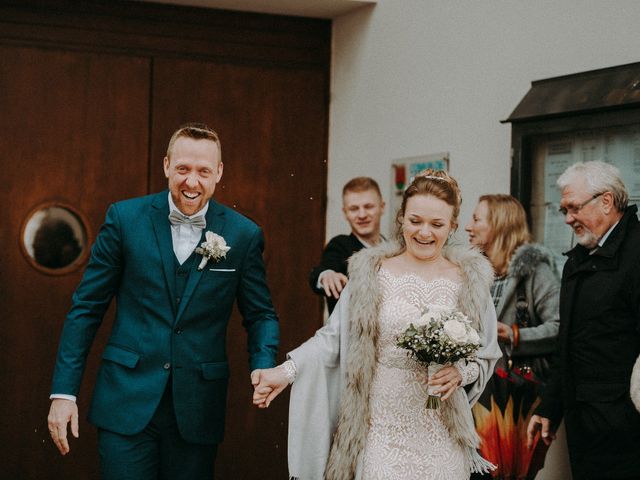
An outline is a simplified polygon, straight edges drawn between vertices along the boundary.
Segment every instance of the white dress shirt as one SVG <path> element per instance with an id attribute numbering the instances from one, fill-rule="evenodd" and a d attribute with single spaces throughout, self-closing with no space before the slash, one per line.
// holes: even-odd
<path id="1" fill-rule="evenodd" d="M 602 247 L 608 238 L 619 222 L 619 221 L 612 225 L 609 229 L 600 239 L 595 247 L 589 251 L 589 255 L 591 255 L 595 253 L 598 249 Z"/>
<path id="2" fill-rule="evenodd" d="M 174 253 L 177 259 L 180 264 L 184 263 L 189 257 L 193 251 L 199 244 L 202 234 L 203 229 L 187 224 L 171 225 L 172 241 Z M 208 210 L 208 202 L 202 209 L 193 215 L 187 217 L 192 218 L 200 215 L 205 216 Z M 174 210 L 179 212 L 172 199 L 169 192 L 169 213 Z"/>

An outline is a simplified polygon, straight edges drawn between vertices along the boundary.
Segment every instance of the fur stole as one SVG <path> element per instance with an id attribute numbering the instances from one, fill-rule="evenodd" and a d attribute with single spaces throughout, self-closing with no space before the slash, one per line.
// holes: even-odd
<path id="1" fill-rule="evenodd" d="M 508 270 L 508 275 L 517 279 L 527 278 L 533 275 L 540 264 L 544 263 L 548 264 L 553 271 L 558 275 L 556 263 L 553 254 L 548 248 L 536 243 L 525 243 L 517 248 L 513 254 Z"/>
<path id="2" fill-rule="evenodd" d="M 325 480 L 352 480 L 355 476 L 360 456 L 364 449 L 370 419 L 369 402 L 370 391 L 376 367 L 376 349 L 379 335 L 378 322 L 381 299 L 377 274 L 383 260 L 400 254 L 403 250 L 398 244 L 389 242 L 377 247 L 365 249 L 352 256 L 349 263 L 349 287 L 351 291 L 349 307 L 350 333 L 346 379 L 346 386 L 342 395 L 338 423 L 325 473 Z M 476 250 L 465 246 L 450 246 L 443 250 L 444 256 L 461 268 L 463 283 L 458 300 L 458 308 L 468 316 L 477 330 L 481 332 L 481 318 L 491 300 L 489 290 L 493 277 L 493 270 L 488 260 Z M 477 454 L 479 439 L 475 430 L 468 399 L 464 389 L 459 388 L 450 399 L 442 404 L 444 420 L 453 436 L 466 448 L 469 471 L 485 471 L 492 466 Z"/>

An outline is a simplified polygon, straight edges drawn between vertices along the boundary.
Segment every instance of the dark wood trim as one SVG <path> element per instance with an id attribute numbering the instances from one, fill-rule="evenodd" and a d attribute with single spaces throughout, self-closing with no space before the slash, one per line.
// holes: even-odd
<path id="1" fill-rule="evenodd" d="M 534 121 L 543 119 L 619 110 L 625 108 L 640 108 L 640 62 L 545 79 L 532 82 L 531 87 L 506 121 L 510 122 Z"/>
<path id="2" fill-rule="evenodd" d="M 127 52 L 133 55 L 152 56 L 174 56 L 238 62 L 263 62 L 270 65 L 294 65 L 298 68 L 303 65 L 313 68 L 328 68 L 330 57 L 331 20 L 281 16 L 125 1 L 84 1 L 54 0 L 43 2 L 26 1 L 0 1 L 0 29 L 3 33 L 0 41 L 13 44 L 62 47 L 106 51 Z"/>

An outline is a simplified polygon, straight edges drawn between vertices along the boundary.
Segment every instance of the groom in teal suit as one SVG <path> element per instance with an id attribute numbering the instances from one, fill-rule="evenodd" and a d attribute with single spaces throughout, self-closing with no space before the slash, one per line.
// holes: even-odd
<path id="1" fill-rule="evenodd" d="M 78 438 L 78 410 L 75 402 L 91 343 L 113 297 L 117 300 L 116 316 L 100 365 L 88 418 L 98 429 L 101 471 L 104 480 L 211 479 L 217 448 L 223 437 L 226 397 L 229 372 L 226 350 L 226 329 L 236 300 L 247 332 L 251 371 L 274 366 L 279 338 L 279 327 L 266 282 L 262 253 L 264 240 L 260 228 L 245 217 L 211 199 L 222 174 L 221 147 L 217 134 L 204 124 L 189 124 L 178 129 L 170 140 L 163 166 L 170 191 L 115 203 L 110 208 L 93 247 L 89 264 L 77 289 L 61 335 L 53 379 L 48 425 L 53 441 L 63 455 L 69 452 L 67 428 Z"/>

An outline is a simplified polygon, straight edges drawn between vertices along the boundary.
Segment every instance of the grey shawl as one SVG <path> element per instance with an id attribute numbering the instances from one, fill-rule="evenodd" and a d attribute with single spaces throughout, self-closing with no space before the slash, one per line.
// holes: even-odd
<path id="1" fill-rule="evenodd" d="M 633 368 L 630 383 L 630 392 L 631 398 L 637 410 L 640 411 L 640 355 L 637 359 Z"/>
<path id="2" fill-rule="evenodd" d="M 364 250 L 353 256 L 350 262 L 350 280 L 326 326 L 321 329 L 309 340 L 288 355 L 296 363 L 297 375 L 291 391 L 288 447 L 290 477 L 305 480 L 351 480 L 358 477 L 359 460 L 364 449 L 369 420 L 369 393 L 376 366 L 376 350 L 378 334 L 378 315 L 381 299 L 377 274 L 382 261 L 402 252 L 396 244 L 388 243 L 377 247 Z M 472 321 L 479 331 L 483 345 L 477 356 L 479 371 L 478 379 L 464 389 L 460 389 L 441 407 L 451 434 L 467 449 L 469 471 L 477 471 L 487 467 L 475 451 L 479 441 L 473 425 L 470 407 L 479 397 L 492 373 L 496 361 L 501 355 L 497 342 L 496 317 L 489 291 L 493 276 L 491 265 L 479 252 L 468 247 L 447 247 L 443 255 L 461 268 L 463 283 L 459 297 L 459 307 Z"/>

